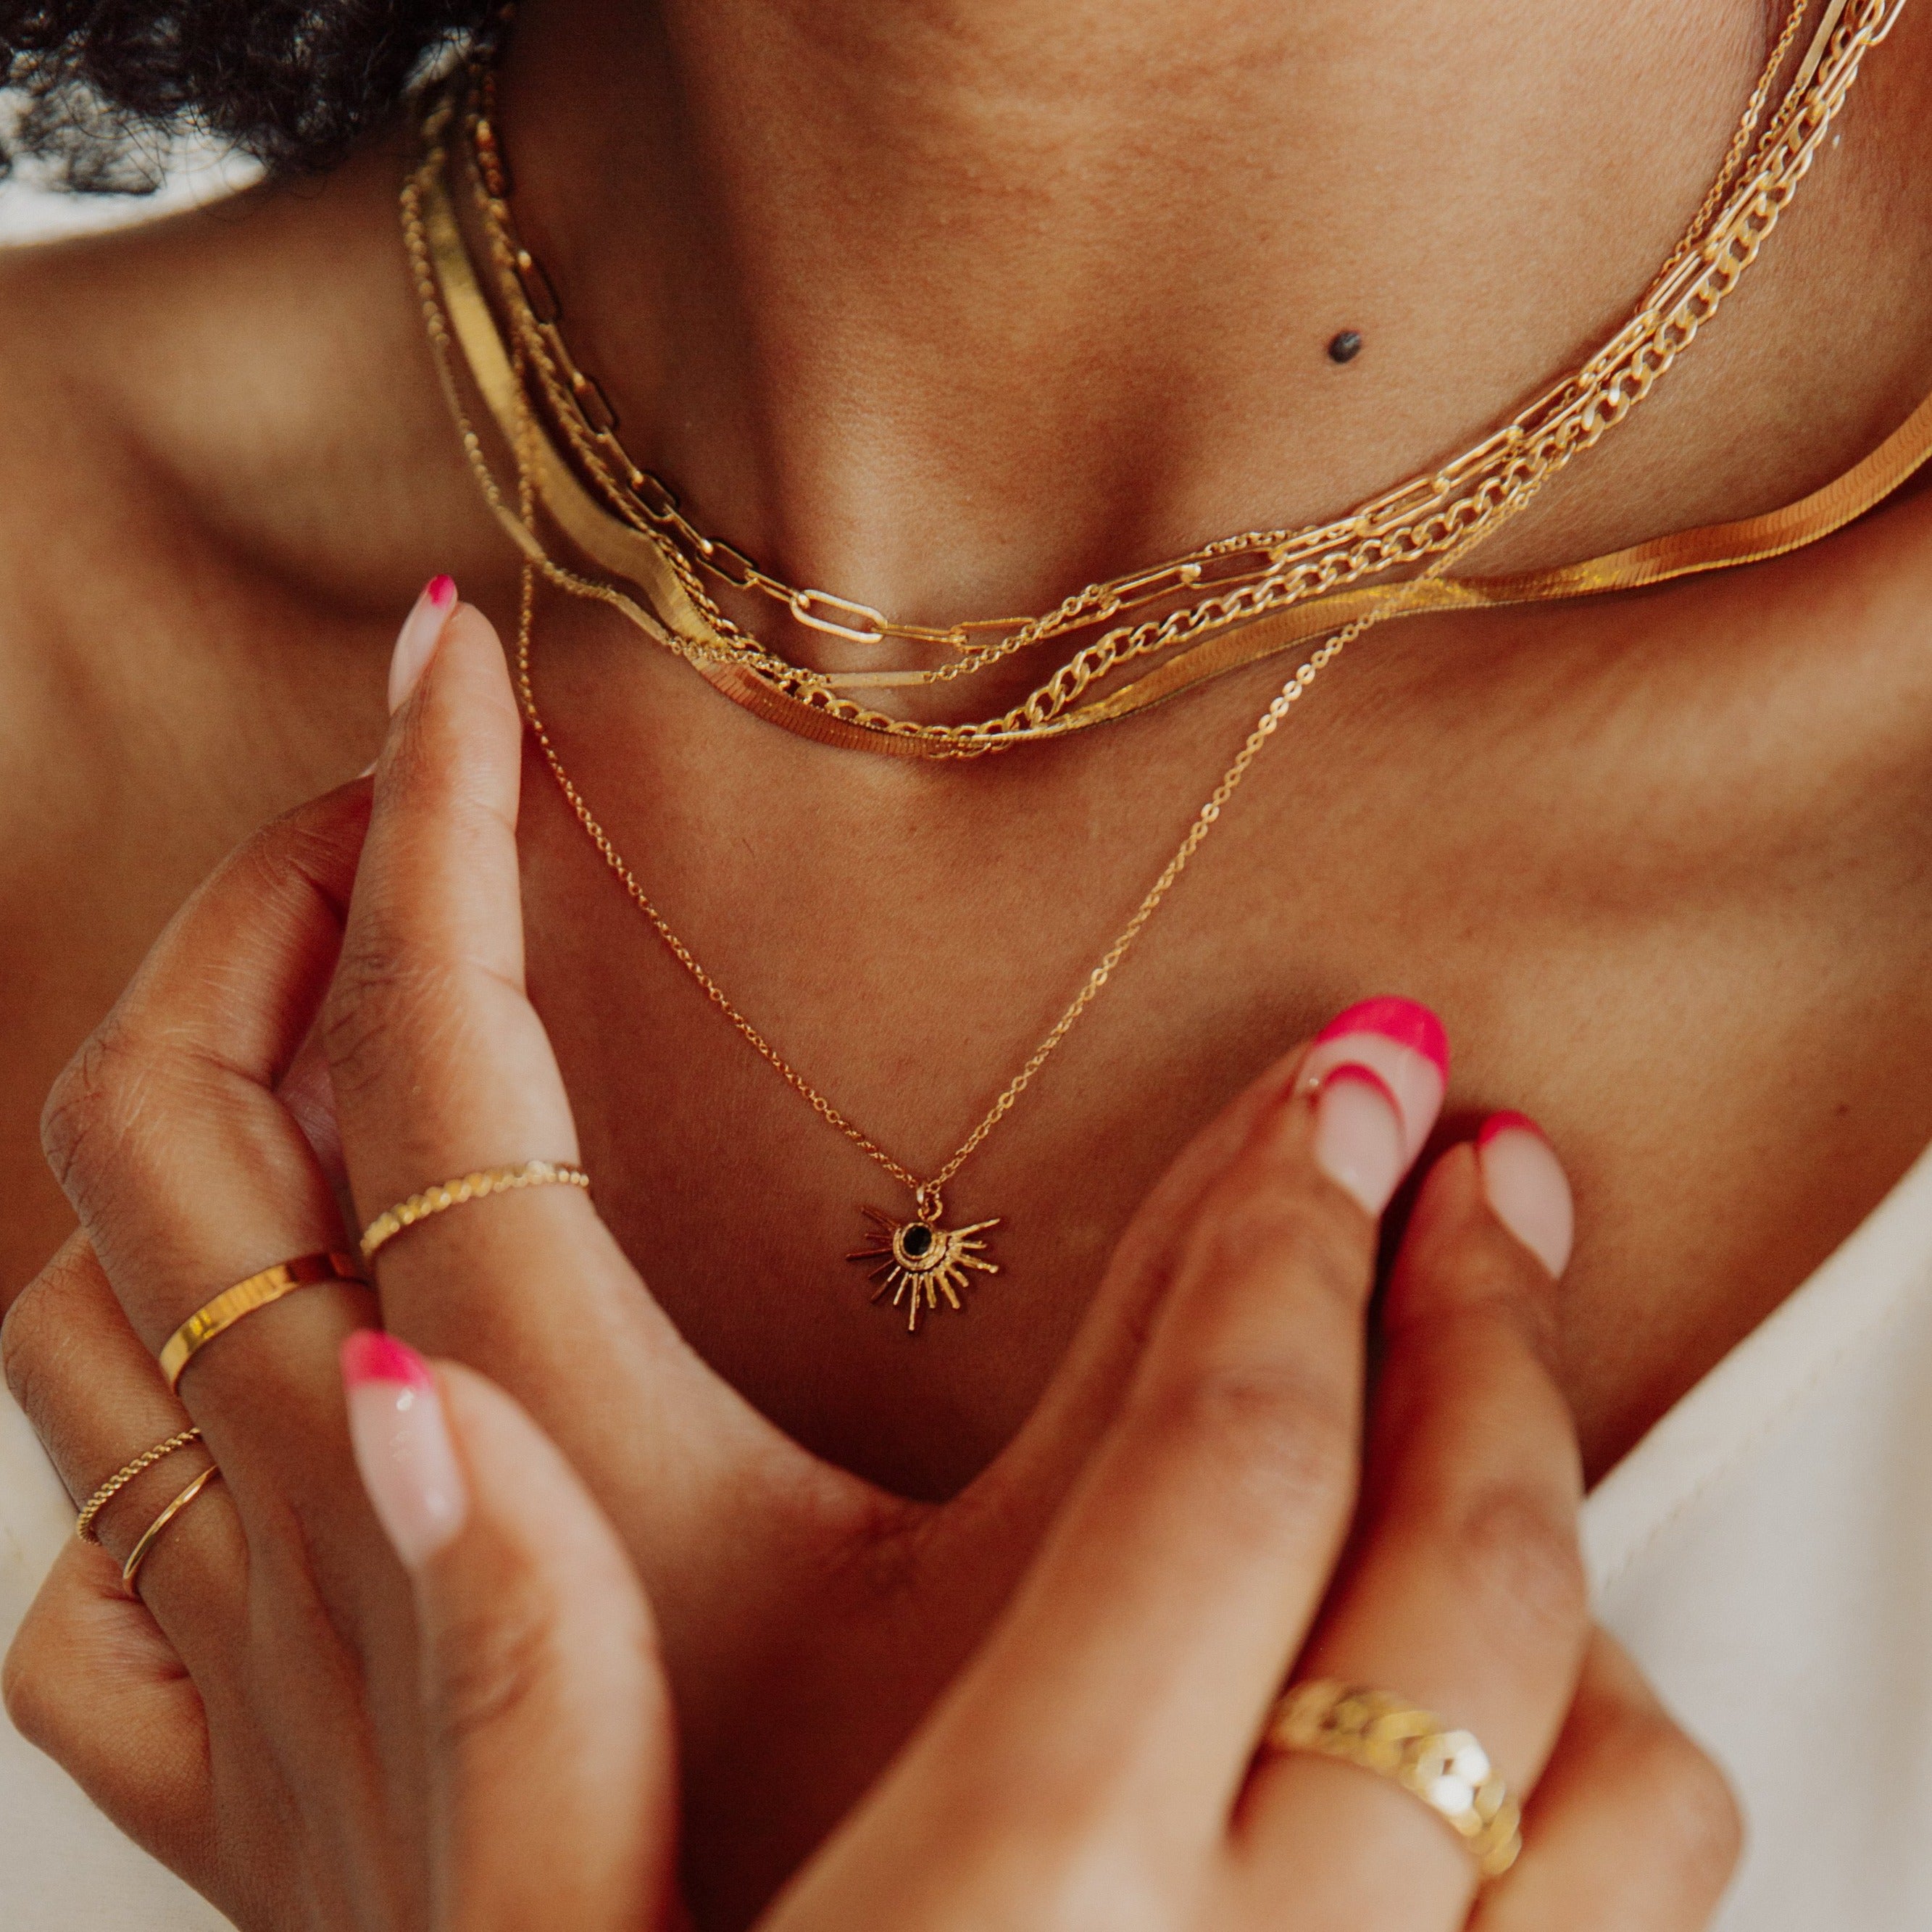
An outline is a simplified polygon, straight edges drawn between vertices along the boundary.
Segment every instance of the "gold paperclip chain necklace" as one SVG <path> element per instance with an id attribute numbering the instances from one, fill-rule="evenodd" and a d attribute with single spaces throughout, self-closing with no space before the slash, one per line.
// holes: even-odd
<path id="1" fill-rule="evenodd" d="M 841 694 L 848 687 L 922 683 L 958 674 L 1050 633 L 1075 606 L 1102 601 L 1082 622 L 1097 621 L 1159 592 L 1150 582 L 1191 560 L 1086 590 L 1006 640 L 938 670 L 827 674 L 794 665 L 734 626 L 722 628 L 690 561 L 644 508 L 613 496 L 623 458 L 614 422 L 574 423 L 560 399 L 602 394 L 571 360 L 554 325 L 536 321 L 520 290 L 540 270 L 497 234 L 495 209 L 508 184 L 470 151 L 510 339 L 500 340 L 444 184 L 446 130 L 459 116 L 456 82 L 430 103 L 424 119 L 424 160 L 403 190 L 404 224 L 440 373 L 472 465 L 494 510 L 543 573 L 566 590 L 598 596 L 755 715 L 826 744 L 920 758 L 970 757 L 1121 718 L 1236 668 L 1296 648 L 1403 590 L 1400 584 L 1347 586 L 1446 550 L 1516 491 L 1560 468 L 1626 416 L 1709 320 L 1760 248 L 1813 161 L 1868 51 L 1888 34 L 1904 0 L 1829 0 L 1778 109 L 1753 144 L 1769 92 L 1808 8 L 1802 0 L 1788 18 L 1699 214 L 1630 322 L 1596 356 L 1474 448 L 1328 526 L 1270 535 L 1268 568 L 1257 580 L 1214 576 L 1202 602 L 1112 630 L 1083 646 L 1018 706 L 998 718 L 962 724 L 916 723 L 869 710 Z M 642 590 L 648 609 L 610 584 L 584 579 L 554 560 L 531 525 L 502 503 L 458 389 L 452 354 L 457 343 L 507 442 L 516 440 L 532 374 L 603 503 L 539 428 L 538 496 L 575 544 Z M 1615 568 L 1600 582 L 1588 564 L 1521 580 L 1432 578 L 1432 598 L 1400 598 L 1408 612 L 1615 587 Z M 1156 668 L 1097 698 L 1073 700 L 1116 666 L 1180 646 Z M 1224 559 L 1252 544 L 1231 538 L 1207 548 Z"/>
<path id="2" fill-rule="evenodd" d="M 827 687 L 926 684 L 973 674 L 1028 646 L 1195 589 L 1201 602 L 1154 625 L 1120 632 L 1083 651 L 1014 714 L 974 728 L 1012 732 L 1048 723 L 1094 680 L 1119 663 L 1175 643 L 1202 620 L 1219 622 L 1337 587 L 1357 576 L 1445 550 L 1473 523 L 1492 477 L 1567 461 L 1640 398 L 1727 291 L 1804 170 L 1856 70 L 1858 56 L 1889 26 L 1886 0 L 1869 0 L 1844 20 L 1845 0 L 1828 5 L 1812 48 L 1755 152 L 1752 141 L 1809 7 L 1796 0 L 1766 61 L 1715 180 L 1628 326 L 1583 369 L 1564 379 L 1496 434 L 1429 477 L 1414 479 L 1334 525 L 1224 537 L 1181 559 L 1086 588 L 1042 616 L 971 620 L 941 628 L 901 623 L 848 598 L 789 584 L 692 523 L 667 483 L 634 461 L 618 437 L 618 416 L 599 385 L 570 353 L 551 283 L 516 232 L 496 124 L 493 46 L 477 63 L 463 125 L 499 302 L 523 361 L 607 511 L 654 542 L 672 569 L 708 644 L 771 655 L 758 639 L 733 622 L 704 586 L 702 575 L 781 603 L 801 625 L 864 643 L 897 637 L 950 646 L 959 657 L 935 670 L 866 673 L 831 679 L 792 668 L 823 704 Z"/>

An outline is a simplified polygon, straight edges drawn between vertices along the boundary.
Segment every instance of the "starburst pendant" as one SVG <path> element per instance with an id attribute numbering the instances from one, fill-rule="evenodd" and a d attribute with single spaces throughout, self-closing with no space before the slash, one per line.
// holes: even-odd
<path id="1" fill-rule="evenodd" d="M 938 1214 L 902 1222 L 874 1208 L 863 1210 L 874 1227 L 867 1246 L 848 1256 L 852 1262 L 874 1263 L 870 1276 L 878 1284 L 870 1299 L 875 1303 L 890 1291 L 892 1307 L 906 1306 L 908 1331 L 916 1332 L 923 1312 L 937 1310 L 941 1295 L 955 1312 L 964 1312 L 960 1293 L 968 1286 L 968 1270 L 995 1274 L 998 1264 L 981 1257 L 986 1244 L 975 1237 L 1000 1224 L 997 1218 L 952 1230 L 938 1225 Z"/>

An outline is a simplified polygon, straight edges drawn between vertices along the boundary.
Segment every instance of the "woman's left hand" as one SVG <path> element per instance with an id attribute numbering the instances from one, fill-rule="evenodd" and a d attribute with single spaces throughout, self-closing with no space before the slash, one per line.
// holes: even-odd
<path id="1" fill-rule="evenodd" d="M 195 1422 L 206 1440 L 140 1475 L 103 1513 L 103 1540 L 116 1558 L 211 1451 L 224 1473 L 154 1550 L 131 1605 L 100 1550 L 76 1545 L 62 1561 L 13 1654 L 10 1707 L 120 1823 L 245 1924 L 288 1924 L 292 1899 L 317 1924 L 407 1922 L 419 1888 L 424 1828 L 409 1799 L 419 1789 L 409 1604 L 352 1481 L 333 1356 L 341 1336 L 374 1316 L 367 1292 L 339 1284 L 305 1288 L 223 1334 L 170 1394 L 154 1352 L 198 1303 L 268 1264 L 345 1245 L 349 1227 L 424 1186 L 479 1168 L 578 1156 L 569 1106 L 541 1022 L 525 997 L 515 825 L 523 734 L 498 640 L 480 614 L 423 602 L 398 640 L 394 716 L 374 787 L 352 785 L 260 834 L 184 909 L 50 1102 L 47 1142 L 83 1229 L 9 1313 L 8 1376 L 76 1498 L 134 1454 Z M 1130 1230 L 1074 1351 L 1031 1421 L 985 1476 L 946 1506 L 905 1503 L 812 1457 L 758 1416 L 687 1348 L 580 1192 L 554 1186 L 503 1196 L 418 1226 L 381 1256 L 382 1318 L 426 1351 L 475 1364 L 513 1394 L 582 1472 L 641 1570 L 658 1608 L 684 1730 L 688 1857 L 704 1913 L 745 1918 L 876 1774 L 996 1616 L 1116 1406 L 1186 1217 L 1240 1144 L 1269 1088 L 1264 1081 L 1184 1156 Z M 336 1112 L 356 1214 L 346 1216 L 329 1169 Z M 346 1717 L 366 1695 L 379 1727 Z"/>

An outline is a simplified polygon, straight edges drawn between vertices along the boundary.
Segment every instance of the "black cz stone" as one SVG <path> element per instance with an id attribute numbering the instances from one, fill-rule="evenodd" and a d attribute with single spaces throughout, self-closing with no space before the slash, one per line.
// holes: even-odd
<path id="1" fill-rule="evenodd" d="M 1360 333 L 1353 330 L 1346 330 L 1336 334 L 1328 345 L 1328 353 L 1331 360 L 1338 364 L 1345 364 L 1354 359 L 1361 350 L 1364 339 Z"/>
<path id="2" fill-rule="evenodd" d="M 914 1224 L 907 1228 L 902 1235 L 902 1248 L 908 1256 L 915 1258 L 923 1257 L 933 1246 L 934 1234 L 931 1228 L 922 1224 Z"/>

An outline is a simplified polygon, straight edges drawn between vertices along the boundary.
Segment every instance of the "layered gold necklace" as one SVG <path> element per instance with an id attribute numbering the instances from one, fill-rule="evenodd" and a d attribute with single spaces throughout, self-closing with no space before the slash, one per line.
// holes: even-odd
<path id="1" fill-rule="evenodd" d="M 1329 524 L 1227 537 L 1168 563 L 1085 587 L 1045 614 L 920 627 L 832 592 L 789 585 L 691 520 L 666 483 L 631 459 L 604 392 L 569 353 L 551 285 L 516 232 L 494 110 L 494 67 L 480 59 L 427 105 L 422 158 L 402 192 L 403 222 L 432 346 L 464 445 L 489 505 L 524 553 L 517 649 L 518 686 L 532 734 L 572 812 L 668 950 L 743 1038 L 802 1098 L 912 1196 L 908 1216 L 867 1207 L 873 1235 L 855 1254 L 913 1329 L 942 1301 L 958 1310 L 971 1273 L 997 1273 L 984 1241 L 998 1217 L 948 1227 L 944 1191 L 1015 1105 L 1114 974 L 1222 814 L 1268 741 L 1341 650 L 1378 621 L 1425 610 L 1577 596 L 1773 554 L 1848 520 L 1922 461 L 1932 440 L 1932 400 L 1851 477 L 1779 517 L 1689 533 L 1563 570 L 1480 580 L 1449 572 L 1639 403 L 1711 317 L 1756 256 L 1813 162 L 1868 50 L 1888 34 L 1904 0 L 1830 0 L 1776 111 L 1764 112 L 1808 8 L 1797 0 L 1700 211 L 1625 326 L 1590 359 L 1462 454 Z M 825 743 L 920 757 L 973 756 L 1120 718 L 1225 673 L 1321 638 L 1256 720 L 1166 866 L 1034 1051 L 944 1162 L 922 1174 L 891 1154 L 797 1070 L 728 996 L 658 910 L 569 775 L 536 704 L 532 662 L 538 580 L 608 604 L 754 712 Z M 962 724 L 922 724 L 869 710 L 847 690 L 954 682 L 1023 651 L 1070 637 L 1085 640 L 1017 707 Z M 729 616 L 712 583 L 762 597 L 805 628 L 870 645 L 893 639 L 954 654 L 940 666 L 830 674 L 798 664 Z M 448 185 L 452 132 L 460 134 L 496 298 L 485 296 Z M 470 422 L 456 368 L 458 356 L 513 457 L 513 505 Z M 557 560 L 543 538 L 540 511 L 577 549 L 639 595 Z M 1089 688 L 1123 666 L 1156 657 L 1154 668 L 1097 697 Z M 1406 568 L 1414 573 L 1389 584 L 1361 580 Z"/>

